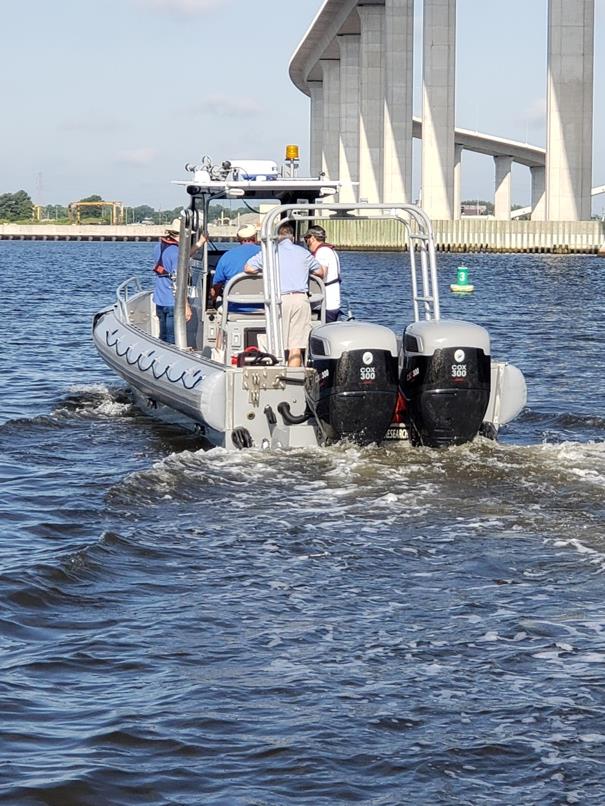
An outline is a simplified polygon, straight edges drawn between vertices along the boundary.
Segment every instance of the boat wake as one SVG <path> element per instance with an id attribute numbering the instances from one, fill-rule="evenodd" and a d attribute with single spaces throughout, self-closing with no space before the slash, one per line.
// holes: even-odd
<path id="1" fill-rule="evenodd" d="M 107 386 L 102 383 L 82 386 L 73 386 L 69 388 L 68 393 L 53 410 L 53 416 L 60 416 L 64 415 L 86 417 L 121 417 L 131 413 L 133 405 L 131 393 L 127 388 L 116 386 Z"/>
<path id="2" fill-rule="evenodd" d="M 502 445 L 480 438 L 472 443 L 439 451 L 402 444 L 384 448 L 340 444 L 332 447 L 279 451 L 248 450 L 236 453 L 220 449 L 172 454 L 150 468 L 130 475 L 108 492 L 108 503 L 119 510 L 170 506 L 196 524 L 221 523 L 232 520 L 245 521 L 247 531 L 279 536 L 289 532 L 321 533 L 337 537 L 364 535 L 375 541 L 379 536 L 408 534 L 415 539 L 432 535 L 447 541 L 469 538 L 519 537 L 543 540 L 560 535 L 562 528 L 569 539 L 600 553 L 604 544 L 595 526 L 602 513 L 605 482 L 605 443 L 575 442 L 521 446 Z M 426 522 L 428 515 L 433 525 L 416 535 L 415 526 Z"/>
<path id="3" fill-rule="evenodd" d="M 135 413 L 130 393 L 125 387 L 110 387 L 100 384 L 70 387 L 67 394 L 58 401 L 50 413 L 28 417 L 12 418 L 0 424 L 0 434 L 7 434 L 33 427 L 40 427 L 48 429 L 61 428 L 68 421 L 76 419 L 112 419 L 130 416 Z"/>
<path id="4" fill-rule="evenodd" d="M 488 474 L 490 482 L 505 481 L 509 473 L 515 471 L 516 481 L 530 485 L 537 479 L 554 484 L 577 478 L 599 486 L 605 484 L 605 442 L 586 442 L 572 441 L 519 446 L 502 444 L 478 436 L 474 442 L 441 450 L 413 447 L 405 442 L 361 447 L 344 441 L 332 446 L 279 450 L 248 449 L 237 453 L 218 448 L 169 454 L 149 468 L 131 475 L 121 483 L 120 490 L 134 485 L 140 493 L 144 488 L 173 492 L 190 488 L 198 498 L 200 488 L 213 488 L 222 484 L 254 495 L 293 485 L 293 491 L 304 494 L 308 488 L 302 485 L 329 486 L 337 479 L 339 487 L 349 484 L 359 494 L 369 493 L 382 486 L 394 489 L 402 485 L 417 485 L 425 481 L 442 479 L 455 486 L 463 483 L 467 486 Z"/>

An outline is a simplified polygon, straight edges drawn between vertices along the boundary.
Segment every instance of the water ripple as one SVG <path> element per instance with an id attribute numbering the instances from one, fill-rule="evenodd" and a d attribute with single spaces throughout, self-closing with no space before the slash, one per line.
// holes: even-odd
<path id="1" fill-rule="evenodd" d="M 443 315 L 477 321 L 490 329 L 495 356 L 517 363 L 529 379 L 529 406 L 495 444 L 484 439 L 442 452 L 396 445 L 265 452 L 205 450 L 198 440 L 139 415 L 125 389 L 94 355 L 90 342 L 90 313 L 109 301 L 107 290 L 136 270 L 149 274 L 151 244 L 0 243 L 0 261 L 23 270 L 4 272 L 14 299 L 40 299 L 35 328 L 25 342 L 13 321 L 3 349 L 8 369 L 0 430 L 0 584 L 0 705 L 2 712 L 0 803 L 23 806 L 173 805 L 270 806 L 334 804 L 601 804 L 603 800 L 605 615 L 604 413 L 601 397 L 603 338 L 600 304 L 605 287 L 602 263 L 590 257 L 467 255 L 477 292 L 467 299 L 442 294 Z M 342 255 L 354 311 L 402 330 L 408 320 L 408 277 L 395 269 L 392 254 Z M 460 256 L 442 255 L 442 278 L 453 278 Z M 77 288 L 73 313 L 65 313 L 64 288 Z M 51 289 L 43 281 L 50 271 L 57 280 Z"/>

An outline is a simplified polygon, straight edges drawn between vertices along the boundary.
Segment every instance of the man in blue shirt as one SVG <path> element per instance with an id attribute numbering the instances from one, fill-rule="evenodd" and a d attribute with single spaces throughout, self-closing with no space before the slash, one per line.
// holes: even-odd
<path id="1" fill-rule="evenodd" d="M 215 300 L 221 293 L 226 283 L 236 275 L 243 272 L 245 266 L 249 259 L 260 252 L 260 245 L 256 242 L 257 235 L 256 228 L 249 224 L 241 227 L 237 230 L 238 246 L 225 252 L 218 261 L 210 294 L 211 299 Z M 254 306 L 230 303 L 229 310 L 244 313 L 252 313 L 258 311 L 260 306 Z"/>
<path id="2" fill-rule="evenodd" d="M 175 302 L 174 285 L 178 261 L 178 239 L 180 231 L 180 220 L 175 219 L 167 228 L 165 236 L 161 238 L 154 251 L 154 269 L 155 277 L 153 297 L 160 328 L 159 339 L 173 344 L 175 340 L 174 331 L 174 306 Z"/>
<path id="3" fill-rule="evenodd" d="M 294 244 L 294 227 L 286 221 L 278 228 L 278 256 L 282 309 L 282 321 L 284 346 L 287 351 L 287 366 L 298 367 L 302 365 L 302 350 L 306 348 L 311 326 L 311 311 L 308 297 L 309 275 L 314 274 L 322 278 L 323 272 L 322 267 L 312 254 L 302 247 Z M 246 264 L 245 271 L 252 274 L 259 273 L 263 267 L 263 256 L 260 252 Z"/>
<path id="4" fill-rule="evenodd" d="M 178 262 L 180 227 L 180 220 L 176 217 L 166 229 L 166 235 L 161 238 L 154 251 L 154 267 L 155 279 L 153 297 L 160 328 L 159 336 L 160 340 L 170 343 L 175 344 L 174 323 L 175 285 Z M 192 255 L 205 243 L 206 239 L 202 234 L 191 250 Z M 192 314 L 191 309 L 187 301 L 186 308 L 186 320 L 190 321 Z"/>

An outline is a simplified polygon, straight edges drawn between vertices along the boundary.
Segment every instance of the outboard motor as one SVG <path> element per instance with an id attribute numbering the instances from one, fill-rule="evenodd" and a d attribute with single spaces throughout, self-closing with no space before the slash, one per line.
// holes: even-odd
<path id="1" fill-rule="evenodd" d="M 392 420 L 398 392 L 398 349 L 396 335 L 389 329 L 379 325 L 354 321 L 326 324 L 313 329 L 310 338 L 309 363 L 317 372 L 317 387 L 309 392 L 311 409 L 316 412 L 325 430 L 332 439 L 349 438 L 361 444 L 382 441 Z"/>
<path id="2" fill-rule="evenodd" d="M 482 424 L 490 396 L 491 357 L 489 333 L 480 326 L 458 320 L 430 320 L 414 322 L 404 332 L 400 385 L 406 400 L 410 426 L 410 438 L 413 443 L 434 447 L 442 447 L 468 442 L 476 436 Z"/>

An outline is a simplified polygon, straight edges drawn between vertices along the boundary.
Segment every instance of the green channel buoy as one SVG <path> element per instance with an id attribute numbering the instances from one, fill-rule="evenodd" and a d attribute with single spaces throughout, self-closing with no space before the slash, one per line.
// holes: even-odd
<path id="1" fill-rule="evenodd" d="M 450 285 L 450 289 L 452 292 L 463 293 L 469 293 L 474 291 L 474 285 L 469 283 L 469 269 L 465 266 L 458 266 L 457 271 L 456 282 Z"/>

